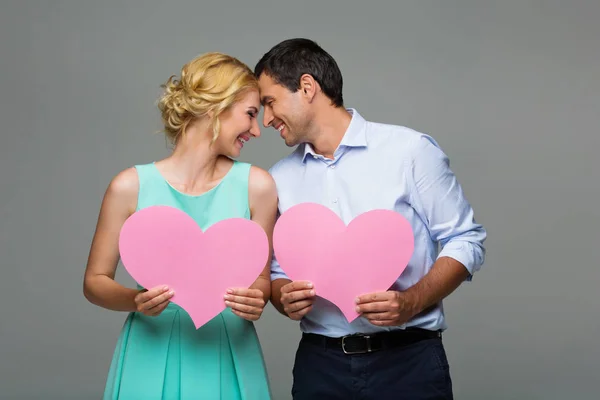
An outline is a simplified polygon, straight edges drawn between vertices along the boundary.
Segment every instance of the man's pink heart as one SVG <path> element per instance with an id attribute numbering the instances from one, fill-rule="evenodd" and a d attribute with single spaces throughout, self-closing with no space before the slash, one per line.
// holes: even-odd
<path id="1" fill-rule="evenodd" d="M 414 248 L 414 236 L 409 222 L 399 213 L 389 210 L 374 210 L 363 213 L 351 221 L 347 227 L 335 213 L 324 206 L 312 203 L 301 203 L 286 210 L 279 218 L 274 230 L 273 243 L 275 257 L 288 277 L 293 280 L 307 280 L 313 282 L 317 295 L 330 301 L 338 307 L 350 323 L 357 318 L 355 298 L 362 294 L 387 291 L 403 272 L 412 256 Z"/>
<path id="2" fill-rule="evenodd" d="M 179 209 L 167 206 L 151 206 L 132 214 L 125 222 L 120 232 L 119 247 L 123 265 L 129 273 L 142 287 L 149 289 L 159 285 L 167 285 L 176 292 L 170 300 L 187 311 L 198 329 L 225 309 L 224 296 L 228 288 L 238 287 L 247 288 L 257 279 L 267 262 L 269 253 L 268 239 L 262 227 L 253 221 L 241 218 L 231 218 L 215 223 L 204 232 L 191 217 Z"/>

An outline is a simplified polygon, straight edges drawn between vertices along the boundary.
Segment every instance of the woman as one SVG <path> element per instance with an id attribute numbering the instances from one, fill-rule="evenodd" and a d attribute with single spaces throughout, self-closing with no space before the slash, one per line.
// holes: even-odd
<path id="1" fill-rule="evenodd" d="M 274 181 L 266 171 L 234 160 L 248 140 L 260 136 L 257 118 L 260 106 L 257 82 L 250 69 L 235 58 L 219 53 L 207 53 L 183 66 L 180 79 L 170 78 L 164 86 L 165 92 L 159 102 L 165 133 L 175 146 L 171 155 L 162 160 L 129 168 L 121 172 L 111 181 L 103 200 L 84 278 L 84 294 L 90 302 L 107 309 L 129 312 L 114 353 L 103 399 L 270 399 L 270 393 L 261 349 L 253 323 L 259 318 L 270 295 L 269 259 L 261 275 L 250 288 L 238 288 L 226 298 L 227 309 L 197 331 L 186 311 L 168 300 L 175 294 L 163 286 L 145 289 L 125 288 L 113 279 L 119 258 L 118 236 L 124 221 L 135 211 L 154 205 L 167 205 L 180 208 L 193 218 L 203 230 L 222 219 L 240 217 L 252 219 L 263 227 L 272 247 L 272 232 L 276 217 L 277 197 Z M 232 252 L 237 245 L 231 242 Z"/>

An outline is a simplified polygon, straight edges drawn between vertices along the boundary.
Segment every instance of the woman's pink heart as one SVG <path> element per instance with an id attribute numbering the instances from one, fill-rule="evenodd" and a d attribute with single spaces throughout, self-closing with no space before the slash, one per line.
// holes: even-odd
<path id="1" fill-rule="evenodd" d="M 403 272 L 412 256 L 414 245 L 414 236 L 409 222 L 399 213 L 389 210 L 374 210 L 361 214 L 350 222 L 348 226 L 332 211 L 324 206 L 312 203 L 301 203 L 285 211 L 278 220 L 274 230 L 273 241 L 275 256 L 285 273 L 293 280 L 307 280 L 313 282 L 317 295 L 335 304 L 342 312 L 349 322 L 357 318 L 355 298 L 363 294 L 387 291 Z"/>
<path id="2" fill-rule="evenodd" d="M 119 247 L 123 265 L 132 277 L 142 286 L 148 289 L 160 285 L 167 285 L 176 292 L 171 301 L 177 304 L 187 311 L 197 328 L 209 321 L 225 309 L 224 296 L 228 288 L 237 287 L 248 288 L 257 278 L 267 263 L 269 252 L 268 239 L 262 227 L 253 221 L 241 218 L 226 219 L 216 223 L 203 232 L 194 220 L 181 210 L 167 206 L 151 206 L 132 214 L 125 222 L 120 232 Z"/>

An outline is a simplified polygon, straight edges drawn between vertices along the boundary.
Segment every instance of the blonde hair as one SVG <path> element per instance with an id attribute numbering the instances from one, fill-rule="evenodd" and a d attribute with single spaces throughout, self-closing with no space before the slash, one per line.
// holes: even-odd
<path id="1" fill-rule="evenodd" d="M 237 101 L 241 99 L 249 89 L 258 89 L 258 82 L 250 68 L 245 64 L 237 59 L 228 55 L 216 52 L 210 52 L 199 56 L 183 66 L 180 77 L 171 76 L 160 88 L 164 88 L 164 93 L 158 102 L 166 136 L 174 143 L 185 133 L 187 128 L 194 119 L 205 117 L 208 113 L 212 112 L 213 143 L 217 138 L 220 131 L 220 125 L 219 116 Z"/>

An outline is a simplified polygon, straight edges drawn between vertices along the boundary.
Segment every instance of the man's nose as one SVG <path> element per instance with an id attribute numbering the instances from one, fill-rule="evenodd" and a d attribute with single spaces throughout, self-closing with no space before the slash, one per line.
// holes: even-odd
<path id="1" fill-rule="evenodd" d="M 266 107 L 264 108 L 263 117 L 263 123 L 264 127 L 269 127 L 271 124 L 273 120 L 273 115 L 271 111 L 268 107 Z"/>

